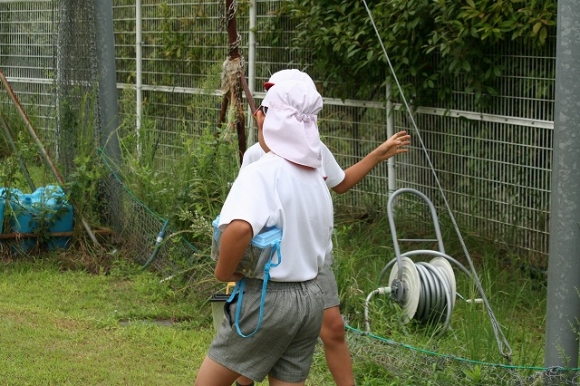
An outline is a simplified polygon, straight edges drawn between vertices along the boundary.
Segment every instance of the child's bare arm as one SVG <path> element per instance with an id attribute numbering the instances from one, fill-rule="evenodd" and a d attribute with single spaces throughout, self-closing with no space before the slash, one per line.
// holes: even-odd
<path id="1" fill-rule="evenodd" d="M 235 271 L 240 262 L 246 249 L 251 241 L 253 234 L 253 230 L 251 226 L 248 222 L 241 220 L 235 220 L 226 226 L 221 237 L 221 245 L 218 259 L 215 270 L 215 277 L 222 282 L 237 281 L 244 276 Z"/>
<path id="2" fill-rule="evenodd" d="M 372 151 L 364 158 L 357 163 L 345 170 L 345 176 L 342 182 L 332 188 L 334 192 L 341 194 L 346 192 L 359 182 L 376 166 L 381 162 L 386 160 L 400 153 L 408 152 L 407 146 L 410 145 L 410 136 L 404 131 L 400 131 L 384 142 Z"/>

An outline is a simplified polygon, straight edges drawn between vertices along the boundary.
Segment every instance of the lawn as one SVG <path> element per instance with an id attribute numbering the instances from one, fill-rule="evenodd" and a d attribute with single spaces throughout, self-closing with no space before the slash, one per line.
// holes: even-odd
<path id="1" fill-rule="evenodd" d="M 120 263 L 108 274 L 93 274 L 80 271 L 61 270 L 58 265 L 47 260 L 21 258 L 17 260 L 4 259 L 0 267 L 0 344 L 0 384 L 12 385 L 191 385 L 214 333 L 210 305 L 188 297 L 160 282 L 156 274 L 142 271 L 128 264 Z M 327 384 L 321 380 L 327 372 L 323 360 L 319 357 L 314 368 L 311 385 Z"/>

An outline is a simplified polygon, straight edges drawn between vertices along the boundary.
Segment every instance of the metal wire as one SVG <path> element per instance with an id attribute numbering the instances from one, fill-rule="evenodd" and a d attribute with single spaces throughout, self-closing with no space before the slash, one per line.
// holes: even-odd
<path id="1" fill-rule="evenodd" d="M 396 85 L 400 92 L 401 97 L 406 108 L 409 113 L 409 118 L 414 129 L 417 137 L 425 154 L 426 159 L 433 174 L 434 180 L 440 192 L 449 215 L 473 274 L 473 279 L 482 296 L 484 303 L 492 324 L 498 347 L 502 355 L 511 363 L 512 350 L 498 322 L 484 293 L 479 279 L 473 263 L 453 214 L 442 187 L 421 135 L 399 81 L 392 65 L 389 57 L 379 32 L 373 19 L 372 14 L 365 0 L 362 0 L 369 16 L 370 21 L 373 26 Z"/>

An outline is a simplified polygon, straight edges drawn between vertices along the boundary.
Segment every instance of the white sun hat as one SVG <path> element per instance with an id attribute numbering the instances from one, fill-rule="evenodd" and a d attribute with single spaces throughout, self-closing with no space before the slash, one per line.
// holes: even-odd
<path id="1" fill-rule="evenodd" d="M 285 69 L 272 74 L 268 81 L 264 83 L 264 87 L 267 92 L 275 83 L 287 80 L 291 80 L 300 81 L 310 85 L 316 89 L 315 83 L 310 76 L 306 73 L 296 69 Z"/>
<path id="2" fill-rule="evenodd" d="M 319 168 L 322 162 L 320 138 L 317 123 L 317 115 L 323 106 L 322 96 L 307 81 L 295 80 L 277 80 L 267 93 L 261 105 L 268 107 L 263 126 L 263 135 L 265 143 L 272 152 L 287 160 L 297 164 L 313 168 Z"/>

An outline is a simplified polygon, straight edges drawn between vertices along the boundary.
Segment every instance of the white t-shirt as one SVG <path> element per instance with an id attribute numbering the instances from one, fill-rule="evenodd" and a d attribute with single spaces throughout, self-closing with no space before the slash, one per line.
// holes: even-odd
<path id="1" fill-rule="evenodd" d="M 331 237 L 333 226 L 333 208 L 331 196 L 318 170 L 298 166 L 270 152 L 242 169 L 233 184 L 220 213 L 219 228 L 223 231 L 226 225 L 237 218 L 246 221 L 252 226 L 254 236 L 265 227 L 276 226 L 282 230 L 281 251 L 282 259 L 281 264 L 270 269 L 271 281 L 300 282 L 314 279 L 322 267 L 328 247 L 331 243 Z M 273 262 L 277 262 L 277 256 L 273 256 Z"/>
<path id="2" fill-rule="evenodd" d="M 322 161 L 322 165 L 319 169 L 320 174 L 325 178 L 326 185 L 331 189 L 333 188 L 343 181 L 345 173 L 335 160 L 334 156 L 324 143 L 321 142 Z M 244 154 L 241 169 L 261 158 L 265 153 L 257 141 L 256 143 L 248 148 Z"/>

